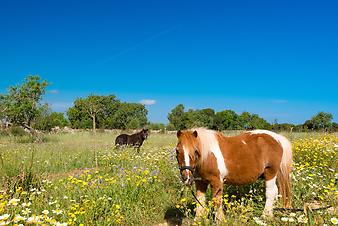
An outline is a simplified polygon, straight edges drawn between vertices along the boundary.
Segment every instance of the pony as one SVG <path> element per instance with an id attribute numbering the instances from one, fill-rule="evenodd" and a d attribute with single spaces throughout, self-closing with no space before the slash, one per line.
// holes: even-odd
<path id="1" fill-rule="evenodd" d="M 196 128 L 177 132 L 178 142 L 176 148 L 176 156 L 182 180 L 184 184 L 190 186 L 195 182 L 197 201 L 201 204 L 196 206 L 196 214 L 195 219 L 201 217 L 204 213 L 204 207 L 201 205 L 205 203 L 205 194 L 209 184 L 211 185 L 215 214 L 216 221 L 221 222 L 225 220 L 222 205 L 223 184 L 242 185 L 253 183 L 261 177 L 265 179 L 265 193 L 266 199 L 263 216 L 273 217 L 273 205 L 278 193 L 282 196 L 283 202 L 285 206 L 289 207 L 291 194 L 291 180 L 292 150 L 290 142 L 283 136 L 267 130 L 256 130 L 245 132 L 239 135 L 231 137 L 226 137 L 222 133 L 202 128 Z"/>
<path id="2" fill-rule="evenodd" d="M 137 149 L 138 153 L 140 151 L 140 147 L 141 147 L 144 141 L 148 137 L 149 133 L 148 129 L 144 129 L 144 128 L 139 132 L 131 135 L 125 134 L 121 134 L 115 138 L 115 147 L 120 147 L 124 145 L 128 145 L 132 146 Z"/>

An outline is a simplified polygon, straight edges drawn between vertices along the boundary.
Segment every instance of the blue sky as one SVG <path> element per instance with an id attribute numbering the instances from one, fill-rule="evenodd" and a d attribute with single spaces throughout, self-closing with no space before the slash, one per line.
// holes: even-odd
<path id="1" fill-rule="evenodd" d="M 64 111 L 71 105 L 75 98 L 93 94 L 114 94 L 122 101 L 138 102 L 148 99 L 149 120 L 155 122 L 166 122 L 168 112 L 179 103 L 183 103 L 186 108 L 200 109 L 210 107 L 216 110 L 232 109 L 239 113 L 246 111 L 257 113 L 271 122 L 276 119 L 280 122 L 302 123 L 319 111 L 332 112 L 336 122 L 338 118 L 338 1 L 163 1 L 27 1 L 3 0 L 0 9 L 0 92 L 5 92 L 7 87 L 21 82 L 27 74 L 37 74 L 51 83 L 44 99 L 57 111 Z"/>

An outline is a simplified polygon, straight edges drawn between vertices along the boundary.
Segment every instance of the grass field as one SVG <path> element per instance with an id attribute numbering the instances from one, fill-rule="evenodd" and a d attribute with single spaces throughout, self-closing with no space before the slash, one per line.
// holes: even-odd
<path id="1" fill-rule="evenodd" d="M 181 184 L 173 149 L 176 144 L 176 136 L 172 134 L 151 134 L 138 154 L 132 147 L 121 150 L 114 149 L 113 142 L 117 134 L 109 133 L 98 133 L 80 132 L 73 134 L 60 134 L 46 135 L 46 141 L 40 144 L 26 143 L 27 138 L 0 137 L 0 183 L 2 187 L 0 194 L 0 225 L 30 224 L 63 225 L 152 225 L 181 224 L 185 225 L 198 224 L 206 225 L 211 224 L 212 208 L 206 207 L 210 213 L 202 222 L 194 222 L 194 199 L 189 189 Z M 336 223 L 338 199 L 337 185 L 338 181 L 338 137 L 333 134 L 295 134 L 284 134 L 292 141 L 294 152 L 293 191 L 293 205 L 298 211 L 277 210 L 273 219 L 260 218 L 264 205 L 264 189 L 262 181 L 243 187 L 236 187 L 225 185 L 224 206 L 228 225 L 331 225 Z M 282 207 L 278 202 L 275 207 Z M 324 209 L 316 210 L 321 207 L 329 207 Z"/>

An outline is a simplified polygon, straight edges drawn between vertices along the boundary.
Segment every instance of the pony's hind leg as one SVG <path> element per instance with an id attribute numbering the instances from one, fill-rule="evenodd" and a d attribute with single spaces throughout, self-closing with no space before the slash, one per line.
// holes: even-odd
<path id="1" fill-rule="evenodd" d="M 268 172 L 268 175 L 265 175 L 265 185 L 266 189 L 265 193 L 266 197 L 265 207 L 263 212 L 263 216 L 272 217 L 273 215 L 273 208 L 274 202 L 278 194 L 278 188 L 276 184 L 276 177 L 278 176 L 274 175 L 271 179 L 271 173 L 268 177 L 269 173 Z"/>

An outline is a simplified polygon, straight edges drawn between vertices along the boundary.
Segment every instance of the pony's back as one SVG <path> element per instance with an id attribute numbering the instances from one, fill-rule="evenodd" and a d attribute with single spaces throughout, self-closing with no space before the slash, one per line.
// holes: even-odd
<path id="1" fill-rule="evenodd" d="M 115 142 L 115 146 L 117 146 L 126 145 L 128 140 L 129 135 L 125 134 L 120 134 L 120 135 L 116 137 Z"/>

